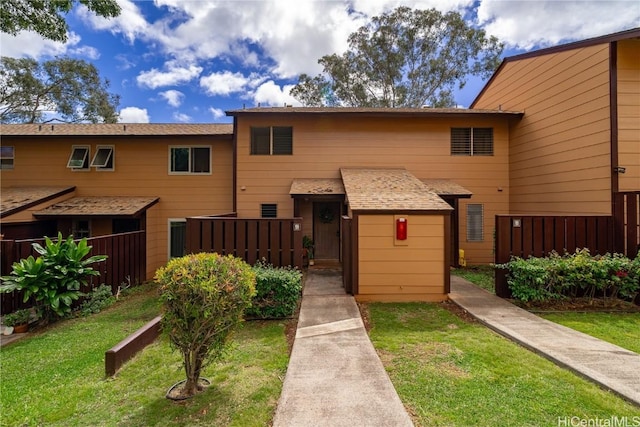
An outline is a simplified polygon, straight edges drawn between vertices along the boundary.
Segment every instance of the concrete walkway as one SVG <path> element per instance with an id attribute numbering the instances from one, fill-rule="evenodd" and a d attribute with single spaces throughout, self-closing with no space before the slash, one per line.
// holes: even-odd
<path id="1" fill-rule="evenodd" d="M 293 426 L 297 427 L 310 426 L 409 426 L 413 425 L 366 333 L 357 305 L 353 297 L 345 294 L 342 284 L 341 273 L 337 270 L 310 269 L 307 274 L 295 341 L 273 423 L 274 427 Z"/>
<path id="2" fill-rule="evenodd" d="M 616 393 L 626 399 L 640 406 L 640 355 L 620 347 L 538 317 L 482 289 L 459 277 L 451 276 L 451 289 L 450 298 L 456 303 L 488 327 L 552 361 L 581 375 Z"/>

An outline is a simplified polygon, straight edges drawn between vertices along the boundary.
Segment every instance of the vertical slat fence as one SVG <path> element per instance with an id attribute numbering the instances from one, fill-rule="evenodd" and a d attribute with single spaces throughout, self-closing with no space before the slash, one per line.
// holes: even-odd
<path id="1" fill-rule="evenodd" d="M 95 237 L 87 239 L 88 246 L 93 246 L 88 256 L 97 255 L 107 255 L 107 259 L 102 262 L 92 265 L 94 269 L 100 272 L 100 276 L 90 278 L 88 285 L 82 288 L 81 292 L 89 292 L 94 288 L 104 283 L 110 285 L 114 293 L 118 292 L 118 287 L 123 284 L 134 286 L 143 282 L 146 278 L 146 231 L 137 231 L 126 233 Z M 32 255 L 37 258 L 39 254 L 33 249 L 33 243 L 44 245 L 44 239 L 31 239 L 27 240 L 0 240 L 0 275 L 10 275 L 13 263 Z M 22 303 L 23 297 L 21 291 L 7 294 L 0 294 L 2 314 L 9 313 L 17 309 L 32 306 L 30 302 Z"/>
<path id="2" fill-rule="evenodd" d="M 616 252 L 624 253 L 630 258 L 637 256 L 640 249 L 640 191 L 634 192 L 623 192 L 617 193 L 614 197 L 614 214 L 616 241 Z"/>
<path id="3" fill-rule="evenodd" d="M 614 250 L 613 217 L 607 216 L 533 216 L 497 215 L 495 221 L 496 236 L 495 255 L 495 264 L 502 264 L 508 262 L 512 256 L 527 258 L 531 256 L 542 257 L 547 255 L 554 250 L 562 255 L 565 251 L 572 252 L 579 248 L 587 248 L 593 254 L 603 254 Z M 497 269 L 495 273 L 495 285 L 496 295 L 506 298 L 511 296 L 506 277 L 506 270 Z"/>
<path id="4" fill-rule="evenodd" d="M 302 268 L 303 249 L 302 244 L 302 218 L 273 219 L 269 218 L 252 219 L 224 217 L 194 217 L 187 219 L 187 253 L 214 252 L 224 255 L 231 255 L 242 258 L 251 265 L 262 259 L 275 266 L 291 266 Z"/>

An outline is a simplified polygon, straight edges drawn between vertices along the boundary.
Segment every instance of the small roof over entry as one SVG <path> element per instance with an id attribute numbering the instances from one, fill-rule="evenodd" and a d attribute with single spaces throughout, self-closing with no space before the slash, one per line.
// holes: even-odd
<path id="1" fill-rule="evenodd" d="M 138 197 L 118 196 L 114 197 L 110 196 L 97 196 L 95 197 L 75 197 L 48 207 L 40 211 L 34 212 L 34 216 L 39 218 L 48 217 L 96 216 L 123 216 L 136 217 L 148 209 L 153 205 L 159 201 L 159 197 Z"/>
<path id="2" fill-rule="evenodd" d="M 341 169 L 342 179 L 350 208 L 355 211 L 450 211 L 454 209 L 411 173 L 404 169 Z"/>
<path id="3" fill-rule="evenodd" d="M 345 195 L 345 190 L 341 179 L 337 178 L 299 178 L 293 180 L 289 194 L 293 196 L 298 195 Z"/>

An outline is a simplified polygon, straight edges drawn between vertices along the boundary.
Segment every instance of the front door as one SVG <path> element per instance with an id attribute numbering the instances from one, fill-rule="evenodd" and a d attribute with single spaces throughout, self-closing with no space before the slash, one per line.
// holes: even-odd
<path id="1" fill-rule="evenodd" d="M 314 241 L 315 251 L 314 255 L 316 259 L 327 260 L 338 260 L 340 257 L 340 228 L 341 206 L 341 202 L 314 202 L 313 207 Z"/>

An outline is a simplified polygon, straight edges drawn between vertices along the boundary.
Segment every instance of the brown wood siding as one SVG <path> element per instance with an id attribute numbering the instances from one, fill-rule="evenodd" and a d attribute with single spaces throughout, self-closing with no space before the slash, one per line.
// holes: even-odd
<path id="1" fill-rule="evenodd" d="M 474 193 L 469 203 L 483 203 L 485 210 L 485 242 L 466 243 L 466 229 L 460 231 L 460 246 L 467 253 L 467 262 L 471 264 L 489 263 L 493 261 L 492 248 L 493 215 L 508 213 L 509 188 L 508 177 L 508 123 L 506 118 L 445 119 L 419 118 L 373 118 L 305 117 L 282 114 L 269 117 L 238 117 L 237 208 L 239 217 L 259 217 L 260 203 L 278 203 L 278 216 L 290 218 L 293 214 L 293 201 L 288 193 L 293 178 L 339 178 L 342 167 L 404 167 L 418 178 L 451 179 Z M 249 154 L 250 126 L 293 126 L 293 155 L 259 156 Z M 494 127 L 494 156 L 451 156 L 450 151 L 450 127 Z M 466 224 L 466 206 L 461 202 L 460 224 Z M 306 235 L 309 225 L 305 213 L 301 211 Z"/>
<path id="2" fill-rule="evenodd" d="M 357 299 L 364 301 L 441 301 L 446 299 L 444 270 L 445 256 L 445 219 L 443 215 L 408 215 L 408 244 L 400 246 L 394 244 L 395 223 L 393 215 L 359 215 L 358 219 L 358 240 L 359 266 Z"/>
<path id="3" fill-rule="evenodd" d="M 618 81 L 617 87 L 618 101 L 617 105 L 618 113 L 618 164 L 626 169 L 625 173 L 619 175 L 619 191 L 640 191 L 640 59 L 640 40 L 623 40 L 618 43 L 617 71 Z"/>
<path id="4" fill-rule="evenodd" d="M 474 108 L 501 108 L 505 110 L 520 110 L 525 112 L 523 119 L 514 123 L 510 131 L 510 214 L 611 214 L 609 87 L 609 51 L 607 43 L 523 59 L 507 63 L 476 102 Z"/>
<path id="5" fill-rule="evenodd" d="M 2 187 L 35 186 L 76 186 L 75 196 L 157 196 L 161 199 L 153 208 L 153 217 L 146 223 L 149 248 L 148 278 L 152 276 L 156 268 L 168 261 L 168 222 L 170 218 L 185 218 L 191 216 L 219 214 L 232 211 L 232 145 L 230 139 L 222 140 L 209 137 L 197 137 L 185 135 L 178 137 L 155 137 L 131 139 L 99 138 L 91 135 L 81 139 L 76 138 L 52 137 L 36 139 L 3 137 L 3 144 L 15 146 L 15 169 L 0 173 Z M 212 173 L 208 175 L 169 175 L 169 146 L 212 146 Z M 90 157 L 95 154 L 97 145 L 114 145 L 115 171 L 72 171 L 66 167 L 72 145 L 91 145 Z"/>

